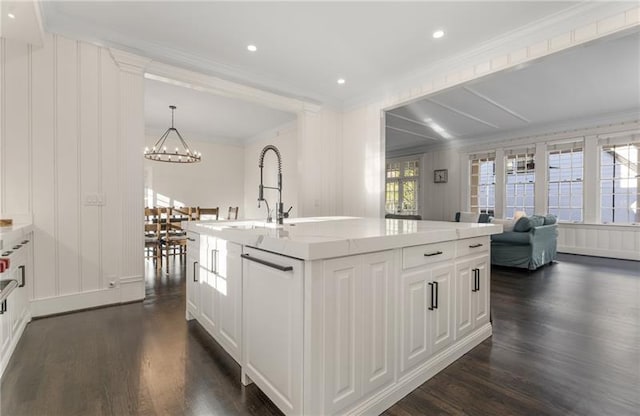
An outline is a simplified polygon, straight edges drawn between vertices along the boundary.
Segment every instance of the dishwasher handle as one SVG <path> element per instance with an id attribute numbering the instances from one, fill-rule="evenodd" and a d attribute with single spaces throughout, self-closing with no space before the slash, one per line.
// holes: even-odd
<path id="1" fill-rule="evenodd" d="M 293 266 L 284 266 L 251 256 L 248 254 L 241 254 L 241 257 L 244 259 L 256 262 L 269 267 L 274 268 L 281 271 L 291 271 L 293 270 Z"/>

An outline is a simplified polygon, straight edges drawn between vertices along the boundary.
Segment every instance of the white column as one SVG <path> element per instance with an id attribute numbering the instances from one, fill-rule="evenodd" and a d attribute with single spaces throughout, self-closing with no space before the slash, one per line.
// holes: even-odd
<path id="1" fill-rule="evenodd" d="M 496 149 L 495 164 L 496 175 L 495 200 L 495 218 L 504 218 L 505 194 L 505 160 L 504 149 L 500 148 L 501 149 Z"/>
<path id="2" fill-rule="evenodd" d="M 121 301 L 129 301 L 144 298 L 144 259 L 142 254 L 144 245 L 142 213 L 144 208 L 143 196 L 144 109 L 144 71 L 150 60 L 136 55 L 111 49 L 111 53 L 120 70 L 119 81 L 120 88 L 119 95 L 119 133 L 120 153 L 119 180 L 121 188 L 122 223 L 121 268 Z M 125 285 L 131 288 L 125 291 Z"/>
<path id="3" fill-rule="evenodd" d="M 547 179 L 548 161 L 546 149 L 547 149 L 546 143 L 542 142 L 540 143 L 536 143 L 535 152 L 535 197 L 534 204 L 535 208 L 533 213 L 527 213 L 528 215 L 537 214 L 546 214 L 548 205 L 548 188 L 546 180 Z"/>
<path id="4" fill-rule="evenodd" d="M 599 160 L 597 140 L 597 136 L 594 135 L 590 136 L 586 136 L 584 142 L 583 167 L 583 223 L 600 223 L 600 211 L 599 190 L 598 192 L 600 174 L 599 169 Z"/>

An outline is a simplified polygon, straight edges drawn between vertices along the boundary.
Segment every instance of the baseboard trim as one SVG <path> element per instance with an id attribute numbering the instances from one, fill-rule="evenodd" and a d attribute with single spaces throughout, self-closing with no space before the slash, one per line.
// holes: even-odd
<path id="1" fill-rule="evenodd" d="M 105 306 L 113 304 L 129 303 L 144 299 L 145 289 L 144 276 L 131 276 L 119 279 L 119 285 L 112 288 L 104 289 L 33 300 L 30 303 L 32 317 L 42 317 Z"/>
<path id="2" fill-rule="evenodd" d="M 558 252 L 560 253 L 584 255 L 590 256 L 610 258 L 628 260 L 633 260 L 640 261 L 640 253 L 633 252 L 629 251 L 624 251 L 612 250 L 593 248 L 577 247 L 567 246 L 558 246 Z"/>
<path id="3" fill-rule="evenodd" d="M 348 411 L 347 415 L 380 414 L 414 390 L 492 335 L 492 325 L 488 323 L 463 339 L 455 343 L 448 348 L 435 355 L 426 362 L 400 378 L 394 383 Z"/>

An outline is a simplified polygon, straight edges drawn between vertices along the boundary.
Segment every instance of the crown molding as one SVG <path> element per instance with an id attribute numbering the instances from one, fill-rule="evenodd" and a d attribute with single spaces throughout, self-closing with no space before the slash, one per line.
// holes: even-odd
<path id="1" fill-rule="evenodd" d="M 111 48 L 108 49 L 114 61 L 121 70 L 125 72 L 131 73 L 137 75 L 142 75 L 147 67 L 151 63 L 151 59 L 147 58 L 131 53 Z"/>
<path id="2" fill-rule="evenodd" d="M 545 44 L 545 55 L 556 52 L 564 48 L 548 49 L 551 40 L 562 34 L 570 34 L 577 29 L 620 13 L 634 10 L 635 2 L 582 2 L 577 5 L 506 33 L 475 46 L 454 56 L 441 60 L 417 70 L 408 73 L 391 83 L 386 84 L 366 94 L 343 101 L 343 111 L 350 111 L 370 104 L 393 101 L 393 107 L 384 108 L 390 109 L 443 90 L 497 72 L 508 69 L 539 57 L 532 54 L 527 50 L 529 46 Z M 524 51 L 526 58 L 518 60 L 509 58 L 500 68 L 494 68 L 492 59 L 515 51 Z M 413 94 L 414 98 L 410 100 L 397 99 L 406 91 L 414 91 L 416 88 L 425 92 L 418 97 Z M 466 69 L 470 70 L 455 74 L 460 78 L 455 80 L 446 79 L 445 75 Z M 581 42 L 577 42 L 565 45 L 572 47 L 595 38 L 588 38 Z M 487 70 L 478 68 L 479 64 L 489 62 Z M 599 33 L 595 39 L 606 36 L 613 32 Z"/>

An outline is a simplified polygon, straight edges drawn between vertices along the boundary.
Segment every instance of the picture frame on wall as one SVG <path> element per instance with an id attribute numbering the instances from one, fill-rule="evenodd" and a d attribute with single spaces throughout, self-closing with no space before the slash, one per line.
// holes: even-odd
<path id="1" fill-rule="evenodd" d="M 446 169 L 437 169 L 439 170 L 434 170 L 434 183 L 447 183 L 448 179 L 448 170 Z"/>

